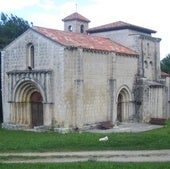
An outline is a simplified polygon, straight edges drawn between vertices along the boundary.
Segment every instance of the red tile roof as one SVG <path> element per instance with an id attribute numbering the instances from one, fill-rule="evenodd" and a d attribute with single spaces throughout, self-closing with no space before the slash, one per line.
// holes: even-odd
<path id="1" fill-rule="evenodd" d="M 105 51 L 113 52 L 122 54 L 133 55 L 138 55 L 136 52 L 119 44 L 114 42 L 107 38 L 100 37 L 91 35 L 85 35 L 83 34 L 70 32 L 52 29 L 40 27 L 33 27 L 33 31 L 34 30 L 47 37 L 63 45 L 68 46 L 77 47 L 81 47 L 87 49 L 91 49 Z"/>
<path id="2" fill-rule="evenodd" d="M 161 76 L 166 77 L 170 76 L 170 74 L 169 74 L 165 72 L 161 72 Z"/>
<path id="3" fill-rule="evenodd" d="M 119 21 L 117 22 L 111 23 L 104 25 L 88 29 L 87 32 L 91 33 L 96 32 L 108 31 L 115 30 L 126 29 L 130 29 L 143 32 L 146 33 L 150 33 L 148 34 L 155 33 L 156 33 L 156 31 L 142 27 L 130 24 L 125 22 Z"/>
<path id="4" fill-rule="evenodd" d="M 68 16 L 61 20 L 64 21 L 68 21 L 77 20 L 82 21 L 89 22 L 91 21 L 78 13 L 76 12 Z"/>

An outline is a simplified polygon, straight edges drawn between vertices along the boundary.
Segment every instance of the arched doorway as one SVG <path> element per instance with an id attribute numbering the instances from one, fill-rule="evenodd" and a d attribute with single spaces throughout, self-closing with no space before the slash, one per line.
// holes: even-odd
<path id="1" fill-rule="evenodd" d="M 124 89 L 121 89 L 118 95 L 117 100 L 117 121 L 121 122 L 126 121 L 128 121 L 130 113 L 129 110 L 130 112 L 130 95 L 127 89 L 126 88 L 122 88 Z"/>
<path id="2" fill-rule="evenodd" d="M 122 122 L 122 107 L 123 97 L 120 93 L 118 97 L 117 110 L 117 121 Z"/>
<path id="3" fill-rule="evenodd" d="M 35 83 L 32 79 L 28 78 L 21 78 L 20 82 L 18 82 L 14 89 L 11 93 L 12 94 L 11 96 L 12 100 L 10 104 L 11 104 L 10 111 L 11 111 L 10 115 L 10 119 L 11 123 L 20 125 L 25 127 L 28 128 L 36 126 L 44 125 L 45 121 L 44 120 L 44 109 L 43 111 L 44 105 L 44 95 L 43 91 L 41 87 L 38 83 Z M 39 116 L 39 120 L 36 120 L 36 114 L 38 118 Z M 37 113 L 37 110 L 39 110 L 39 113 Z"/>
<path id="4" fill-rule="evenodd" d="M 40 93 L 36 91 L 37 92 L 34 92 L 32 93 L 30 98 L 31 108 L 31 115 L 32 127 L 36 126 L 40 126 L 43 125 L 43 102 L 42 104 L 43 100 L 43 99 Z"/>

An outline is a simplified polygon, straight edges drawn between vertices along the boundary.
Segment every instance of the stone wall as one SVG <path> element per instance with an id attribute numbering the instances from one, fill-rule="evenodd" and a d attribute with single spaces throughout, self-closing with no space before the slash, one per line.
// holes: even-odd
<path id="1" fill-rule="evenodd" d="M 145 35 L 149 36 L 150 35 L 146 34 L 136 31 L 127 29 L 123 29 L 121 30 L 117 30 L 102 32 L 93 33 L 93 35 L 97 35 L 98 36 L 109 38 L 114 41 L 127 47 L 137 52 L 141 51 L 140 50 L 140 46 L 141 47 L 138 40 L 138 36 L 141 35 Z"/>
<path id="2" fill-rule="evenodd" d="M 115 85 L 116 95 L 114 105 L 115 109 L 114 110 L 113 121 L 116 121 L 117 115 L 118 98 L 119 94 L 121 94 L 126 91 L 126 93 L 124 96 L 124 102 L 126 99 L 126 103 L 127 105 L 123 108 L 124 110 L 122 116 L 123 119 L 121 120 L 126 121 L 133 120 L 133 117 L 135 113 L 135 109 L 134 90 L 134 86 L 135 84 L 138 67 L 138 57 L 132 56 L 127 56 L 117 55 L 116 58 L 115 65 L 116 69 L 115 67 L 114 79 L 116 80 Z"/>
<path id="3" fill-rule="evenodd" d="M 147 79 L 145 78 L 140 78 L 142 79 L 135 81 L 138 83 L 136 83 L 134 92 L 136 104 L 136 115 L 138 120 L 140 121 L 149 122 L 150 118 L 167 118 L 167 95 L 166 90 L 167 92 L 166 85 L 165 87 L 164 83 L 160 82 L 147 81 Z"/>
<path id="4" fill-rule="evenodd" d="M 167 112 L 167 118 L 170 118 L 170 77 L 167 77 L 163 80 L 166 85 L 166 91 L 165 89 L 166 95 L 166 97 L 164 97 L 164 103 L 165 101 L 164 105 L 165 103 L 164 108 Z"/>
<path id="5" fill-rule="evenodd" d="M 148 121 L 150 117 L 166 117 L 167 103 L 165 99 L 170 97 L 165 95 L 167 89 L 160 79 L 159 50 L 159 39 L 144 34 L 134 35 L 135 31 L 123 30 L 117 32 L 117 41 L 121 43 L 128 44 L 130 48 L 134 49 L 139 52 L 139 57 L 130 55 L 121 54 L 117 54 L 113 52 L 93 50 L 94 49 L 83 49 L 80 47 L 69 47 L 63 46 L 44 37 L 35 32 L 30 29 L 9 45 L 2 53 L 2 87 L 4 122 L 4 126 L 14 127 L 20 125 L 22 127 L 31 127 L 30 97 L 33 92 L 40 92 L 43 98 L 43 105 L 44 121 L 43 125 L 47 126 L 51 126 L 57 130 L 60 128 L 82 128 L 87 125 L 98 123 L 102 121 L 111 121 L 116 122 L 121 109 L 121 121 L 128 121 L 136 119 L 139 121 Z M 34 46 L 34 67 L 28 70 L 28 52 L 27 48 L 30 43 Z M 108 32 L 110 37 L 116 36 L 115 32 Z M 103 32 L 103 36 L 107 36 Z M 166 85 L 169 85 L 168 80 Z"/>
<path id="6" fill-rule="evenodd" d="M 65 103 L 65 114 L 62 115 L 63 123 L 67 124 L 68 126 L 81 127 L 84 125 L 97 123 L 103 121 L 111 120 L 115 121 L 117 114 L 117 98 L 119 93 L 122 88 L 127 88 L 131 99 L 128 100 L 129 108 L 126 117 L 127 121 L 134 113 L 133 96 L 133 92 L 134 82 L 136 77 L 137 71 L 138 58 L 134 56 L 118 55 L 112 53 L 101 51 L 89 50 L 83 49 L 71 48 L 65 50 L 65 55 L 64 84 L 65 88 L 64 93 L 64 97 L 63 99 Z"/>
<path id="7" fill-rule="evenodd" d="M 107 107 L 108 105 L 108 94 L 109 96 L 108 89 L 108 64 L 109 54 L 106 53 L 101 51 L 102 52 L 94 51 L 85 51 L 84 54 L 84 115 L 85 113 L 84 119 L 84 123 L 91 123 L 109 120 Z"/>
<path id="8" fill-rule="evenodd" d="M 54 85 L 53 81 L 57 81 L 56 76 L 61 78 L 62 74 L 62 69 L 58 68 L 63 64 L 61 62 L 63 47 L 51 41 L 35 32 L 31 30 L 29 30 L 23 34 L 8 46 L 3 53 L 2 58 L 3 65 L 2 68 L 2 85 L 3 105 L 4 123 L 22 123 L 26 124 L 30 122 L 30 119 L 23 119 L 19 122 L 16 118 L 16 121 L 11 119 L 14 113 L 12 108 L 16 101 L 16 93 L 14 89 L 17 91 L 21 90 L 21 94 L 24 92 L 24 88 L 27 89 L 25 92 L 29 91 L 30 96 L 32 92 L 36 91 L 40 92 L 43 97 L 44 117 L 44 125 L 52 125 L 52 119 L 54 111 L 53 107 L 54 103 L 54 99 L 55 99 L 53 94 L 54 90 Z M 28 71 L 27 63 L 27 59 L 28 55 L 27 50 L 27 44 L 32 43 L 34 47 L 34 55 L 35 61 L 34 59 L 35 64 L 33 69 Z M 26 97 L 20 97 L 19 102 L 23 102 L 28 105 L 30 103 L 25 103 L 25 101 L 29 102 L 29 100 L 21 100 Z M 62 77 L 60 82 L 55 86 L 59 89 L 62 84 Z M 46 75 L 46 71 L 50 71 L 52 72 L 48 79 Z M 25 112 L 30 113 L 27 109 L 29 110 L 29 106 L 25 106 Z M 9 99 L 11 95 L 13 95 L 13 100 Z M 7 72 L 13 73 L 7 75 Z M 26 116 L 29 117 L 28 113 Z M 16 89 L 17 85 L 19 87 Z"/>
<path id="9" fill-rule="evenodd" d="M 88 28 L 88 23 L 86 22 L 76 20 L 74 21 L 66 21 L 64 24 L 64 29 L 65 31 L 69 31 L 69 26 L 73 27 L 72 28 L 71 32 L 84 33 L 86 33 L 86 31 Z M 81 25 L 83 25 L 84 32 L 81 32 Z"/>
<path id="10" fill-rule="evenodd" d="M 108 97 L 108 90 L 107 92 L 108 84 L 107 78 L 108 70 L 108 65 L 107 67 L 108 62 L 107 58 L 108 56 L 104 52 L 100 52 L 91 50 L 86 50 L 74 48 L 69 49 L 65 50 L 65 65 L 64 84 L 65 88 L 64 93 L 64 99 L 66 110 L 66 116 L 63 116 L 63 119 L 70 126 L 78 127 L 82 127 L 86 124 L 94 123 L 108 119 L 107 115 Z M 64 117 L 69 117 L 65 119 Z"/>
<path id="11" fill-rule="evenodd" d="M 144 77 L 145 77 L 149 80 L 156 80 L 160 79 L 160 48 L 159 43 L 161 39 L 159 38 L 152 37 L 152 35 L 136 31 L 128 29 L 125 29 L 121 30 L 116 30 L 104 32 L 94 33 L 94 35 L 110 38 L 110 39 L 127 47 L 139 53 L 138 71 L 138 75 Z"/>

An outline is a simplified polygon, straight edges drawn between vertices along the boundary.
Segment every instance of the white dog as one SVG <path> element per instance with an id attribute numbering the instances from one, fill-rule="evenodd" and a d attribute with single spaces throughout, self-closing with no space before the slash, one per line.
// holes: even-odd
<path id="1" fill-rule="evenodd" d="M 105 137 L 101 138 L 100 137 L 99 141 L 108 141 L 108 136 Z"/>

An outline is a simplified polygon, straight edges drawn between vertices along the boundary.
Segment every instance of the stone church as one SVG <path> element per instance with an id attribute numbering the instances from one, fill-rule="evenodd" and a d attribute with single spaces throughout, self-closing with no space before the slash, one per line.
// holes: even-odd
<path id="1" fill-rule="evenodd" d="M 118 122 L 149 122 L 150 118 L 168 118 L 168 95 L 167 78 L 161 79 L 160 62 L 160 43 L 161 39 L 152 36 L 156 31 L 124 22 L 120 21 L 92 28 L 88 27 L 90 20 L 76 12 L 66 17 L 62 20 L 64 23 L 64 31 L 40 27 L 35 26 L 29 29 L 2 50 L 1 54 L 2 60 L 2 87 L 3 109 L 3 127 L 19 129 L 43 127 L 53 129 L 81 129 L 106 121 L 111 121 L 114 125 Z"/>

